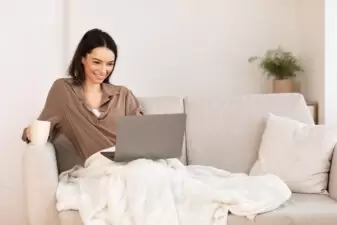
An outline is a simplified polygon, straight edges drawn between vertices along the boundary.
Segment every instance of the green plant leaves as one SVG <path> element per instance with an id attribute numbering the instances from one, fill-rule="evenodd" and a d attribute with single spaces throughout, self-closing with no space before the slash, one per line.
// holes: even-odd
<path id="1" fill-rule="evenodd" d="M 259 60 L 260 61 L 259 66 L 263 71 L 263 72 L 269 76 L 273 76 L 277 79 L 285 79 L 287 78 L 296 76 L 296 72 L 304 71 L 303 70 L 303 69 L 299 64 L 297 59 L 291 52 L 285 51 L 280 47 L 277 47 L 279 48 L 267 50 L 264 56 L 262 57 L 254 56 L 249 58 L 247 62 L 251 63 L 257 60 Z"/>

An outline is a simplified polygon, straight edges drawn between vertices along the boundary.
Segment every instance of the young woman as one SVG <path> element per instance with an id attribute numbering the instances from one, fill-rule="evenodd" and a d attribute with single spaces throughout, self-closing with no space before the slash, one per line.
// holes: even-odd
<path id="1" fill-rule="evenodd" d="M 70 65 L 69 72 L 70 78 L 60 78 L 55 81 L 50 90 L 44 108 L 37 120 L 51 121 L 50 139 L 52 139 L 61 133 L 65 135 L 73 145 L 79 156 L 84 160 L 98 151 L 114 146 L 116 141 L 116 121 L 119 116 L 130 115 L 141 115 L 142 113 L 139 103 L 131 91 L 125 87 L 110 84 L 109 80 L 116 64 L 118 53 L 116 44 L 112 38 L 105 32 L 98 29 L 94 29 L 86 32 L 78 45 Z M 31 136 L 30 131 L 30 127 L 26 127 L 23 133 L 23 140 L 29 142 Z"/>

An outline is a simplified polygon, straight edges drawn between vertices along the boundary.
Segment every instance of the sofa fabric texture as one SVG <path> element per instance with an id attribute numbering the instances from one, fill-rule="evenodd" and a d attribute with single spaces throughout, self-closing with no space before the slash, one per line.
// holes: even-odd
<path id="1" fill-rule="evenodd" d="M 139 99 L 145 114 L 172 113 L 186 112 L 187 116 L 186 127 L 186 143 L 183 147 L 184 161 L 188 164 L 194 164 L 209 165 L 232 172 L 249 173 L 252 167 L 258 158 L 259 150 L 266 124 L 266 120 L 268 113 L 293 119 L 305 124 L 313 125 L 314 121 L 303 96 L 296 93 L 288 94 L 255 94 L 233 97 L 188 97 L 184 98 L 176 97 L 152 97 Z M 24 157 L 24 191 L 26 196 L 27 214 L 29 225 L 59 224 L 66 225 L 83 225 L 78 212 L 72 211 L 57 213 L 55 207 L 55 198 L 57 183 L 57 167 L 61 162 L 57 162 L 53 145 L 49 145 L 44 149 L 29 147 Z M 337 166 L 337 157 L 332 156 L 331 167 L 329 174 L 328 194 L 305 194 L 293 193 L 291 198 L 286 204 L 274 211 L 259 215 L 252 221 L 244 217 L 230 215 L 228 219 L 228 225 L 305 225 L 309 224 L 322 225 L 337 225 Z"/>

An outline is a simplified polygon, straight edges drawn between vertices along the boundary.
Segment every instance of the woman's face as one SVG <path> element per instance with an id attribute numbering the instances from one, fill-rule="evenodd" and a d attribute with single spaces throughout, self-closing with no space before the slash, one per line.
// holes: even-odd
<path id="1" fill-rule="evenodd" d="M 105 47 L 98 47 L 94 49 L 89 53 L 88 53 L 86 57 L 82 58 L 82 63 L 84 67 L 86 82 L 89 82 L 95 84 L 100 84 L 106 79 L 113 69 L 115 61 L 115 56 L 113 52 L 109 49 Z"/>

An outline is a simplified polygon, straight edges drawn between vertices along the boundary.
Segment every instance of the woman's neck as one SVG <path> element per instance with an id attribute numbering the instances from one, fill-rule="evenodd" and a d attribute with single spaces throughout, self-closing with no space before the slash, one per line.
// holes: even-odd
<path id="1" fill-rule="evenodd" d="M 85 94 L 86 93 L 96 93 L 101 91 L 101 85 L 99 84 L 94 84 L 87 82 L 85 82 L 83 86 Z"/>

